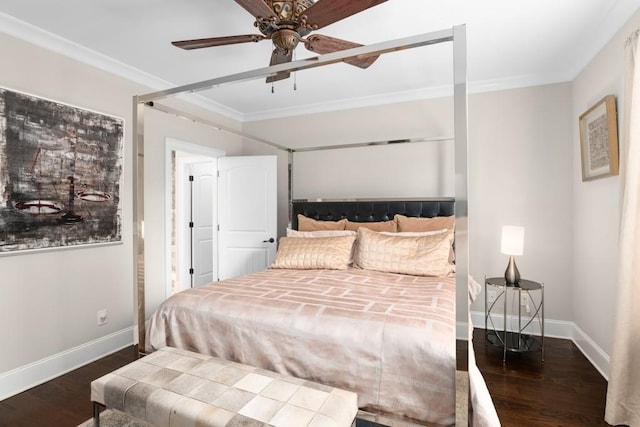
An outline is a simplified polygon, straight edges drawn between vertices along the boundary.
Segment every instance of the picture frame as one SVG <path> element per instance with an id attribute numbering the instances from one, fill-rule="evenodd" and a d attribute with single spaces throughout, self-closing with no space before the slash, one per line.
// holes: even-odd
<path id="1" fill-rule="evenodd" d="M 37 251 L 122 243 L 122 199 L 121 192 L 123 173 L 124 119 L 68 104 L 0 87 L 0 256 Z"/>
<path id="2" fill-rule="evenodd" d="M 616 101 L 615 95 L 607 95 L 581 115 L 579 119 L 581 153 L 582 173 L 582 181 L 587 181 L 599 178 L 619 175 L 619 158 Z"/>

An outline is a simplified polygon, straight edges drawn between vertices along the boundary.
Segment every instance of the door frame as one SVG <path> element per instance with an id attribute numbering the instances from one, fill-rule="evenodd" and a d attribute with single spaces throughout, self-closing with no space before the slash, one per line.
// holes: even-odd
<path id="1" fill-rule="evenodd" d="M 165 288 L 165 298 L 169 297 L 173 292 L 172 285 L 172 270 L 173 266 L 172 247 L 172 239 L 173 225 L 172 216 L 174 207 L 172 190 L 173 188 L 174 172 L 172 159 L 173 153 L 177 151 L 193 156 L 195 163 L 195 159 L 210 158 L 213 162 L 219 157 L 224 157 L 227 153 L 221 150 L 192 143 L 173 138 L 165 137 L 165 207 L 164 212 L 165 234 L 164 240 L 165 254 L 165 272 L 164 276 Z M 175 164 L 176 169 L 182 165 Z M 183 166 L 189 162 L 182 162 Z"/>

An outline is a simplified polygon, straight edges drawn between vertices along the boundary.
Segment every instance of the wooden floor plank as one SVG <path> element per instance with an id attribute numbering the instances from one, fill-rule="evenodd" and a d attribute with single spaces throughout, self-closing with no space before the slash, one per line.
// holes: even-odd
<path id="1" fill-rule="evenodd" d="M 540 352 L 524 353 L 508 353 L 506 361 L 503 365 L 503 353 L 501 349 L 485 342 L 483 329 L 474 329 L 474 346 L 477 364 L 484 378 L 503 426 L 608 426 L 604 419 L 604 412 L 607 382 L 570 340 L 545 338 L 545 362 L 541 361 Z"/>
<path id="2" fill-rule="evenodd" d="M 474 332 L 474 345 L 477 363 L 485 379 L 503 426 L 607 426 L 603 419 L 607 382 L 582 354 L 572 341 L 548 338 L 546 342 L 545 362 L 540 361 L 540 353 L 520 354 L 508 354 L 506 363 L 502 364 L 502 351 L 491 345 L 484 345 L 484 330 L 477 328 Z M 132 346 L 115 353 L 32 389 L 0 402 L 0 427 L 32 427 L 37 426 L 60 427 L 73 427 L 91 417 L 90 388 L 91 381 L 136 359 L 138 350 Z M 459 351 L 464 351 L 465 345 L 459 345 Z"/>
<path id="3" fill-rule="evenodd" d="M 92 416 L 92 406 L 90 402 L 90 385 L 91 381 L 101 376 L 129 363 L 137 358 L 137 347 L 131 346 L 82 367 L 10 398 L 0 402 L 0 426 L 5 427 L 75 427 Z"/>

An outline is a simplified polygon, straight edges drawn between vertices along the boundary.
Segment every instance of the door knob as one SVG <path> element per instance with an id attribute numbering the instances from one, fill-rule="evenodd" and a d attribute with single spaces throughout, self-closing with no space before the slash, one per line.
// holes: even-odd
<path id="1" fill-rule="evenodd" d="M 274 243 L 275 240 L 272 236 L 271 238 L 267 240 L 263 240 L 263 242 L 268 243 L 266 242 L 270 243 Z"/>

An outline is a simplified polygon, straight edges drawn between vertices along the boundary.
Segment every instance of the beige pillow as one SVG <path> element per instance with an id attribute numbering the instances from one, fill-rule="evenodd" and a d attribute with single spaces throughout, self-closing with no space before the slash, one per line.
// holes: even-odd
<path id="1" fill-rule="evenodd" d="M 381 234 L 393 236 L 403 236 L 418 237 L 427 236 L 449 232 L 449 230 L 445 228 L 446 229 L 435 230 L 431 231 L 415 232 L 388 232 L 384 231 L 380 232 Z"/>
<path id="2" fill-rule="evenodd" d="M 398 227 L 397 232 L 421 232 L 445 229 L 453 230 L 455 223 L 455 216 L 438 217 L 428 218 L 408 217 L 397 213 L 394 218 Z"/>
<path id="3" fill-rule="evenodd" d="M 418 237 L 444 233 L 451 233 L 451 230 L 445 229 L 430 231 L 416 232 L 394 232 L 396 233 L 388 232 L 381 232 L 381 234 L 395 236 L 407 236 Z M 455 252 L 452 244 L 450 249 L 449 256 L 449 263 L 455 263 Z"/>
<path id="4" fill-rule="evenodd" d="M 346 225 L 347 219 L 342 219 L 338 221 L 321 221 L 310 218 L 300 214 L 298 214 L 298 230 L 301 231 L 329 230 L 344 230 Z"/>
<path id="5" fill-rule="evenodd" d="M 357 235 L 356 231 L 346 230 L 327 230 L 305 231 L 300 231 L 287 228 L 286 233 L 286 237 L 324 237 L 347 236 L 355 236 Z"/>
<path id="6" fill-rule="evenodd" d="M 361 228 L 358 232 L 358 242 L 355 262 L 360 268 L 379 271 L 425 276 L 445 276 L 454 271 L 454 266 L 449 263 L 449 255 L 453 237 L 453 231 L 421 236 L 393 236 Z"/>
<path id="7" fill-rule="evenodd" d="M 300 237 L 283 237 L 280 239 L 275 261 L 270 268 L 291 269 L 348 269 L 351 256 L 351 250 L 356 237 L 352 235 L 350 236 L 322 237 L 314 237 L 310 238 Z"/>
<path id="8" fill-rule="evenodd" d="M 350 230 L 357 231 L 361 227 L 367 228 L 371 230 L 382 232 L 382 231 L 389 232 L 397 232 L 397 225 L 394 220 L 375 222 L 353 222 L 347 220 L 346 226 L 346 230 Z"/>

